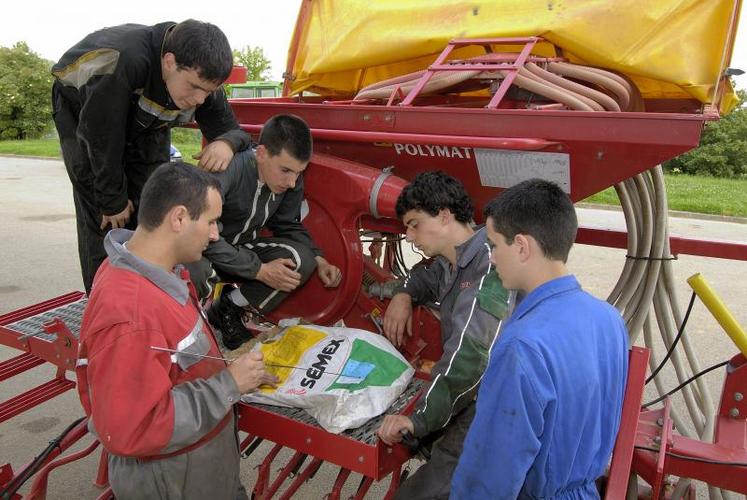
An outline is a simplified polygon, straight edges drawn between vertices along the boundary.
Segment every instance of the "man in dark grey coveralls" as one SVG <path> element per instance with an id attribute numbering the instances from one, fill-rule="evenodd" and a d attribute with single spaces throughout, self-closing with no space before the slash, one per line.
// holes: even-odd
<path id="1" fill-rule="evenodd" d="M 291 292 L 307 281 L 315 269 L 322 283 L 329 288 L 340 284 L 341 274 L 337 267 L 328 263 L 301 222 L 301 211 L 304 197 L 303 174 L 312 155 L 312 139 L 308 126 L 301 118 L 291 115 L 275 115 L 263 126 L 256 149 L 238 152 L 226 171 L 216 174 L 224 201 L 219 240 L 211 243 L 205 251 L 201 261 L 188 267 L 200 297 L 207 298 L 216 280 L 239 283 L 240 287 L 222 295 L 207 313 L 211 324 L 221 332 L 223 344 L 230 349 L 235 349 L 252 336 L 242 323 L 242 315 L 245 307 L 262 314 L 272 311 Z M 272 233 L 271 237 L 258 235 L 264 228 Z"/>
<path id="2" fill-rule="evenodd" d="M 232 69 L 232 52 L 225 35 L 215 25 L 190 20 L 180 23 L 167 22 L 151 26 L 129 24 L 102 29 L 90 34 L 66 52 L 52 70 L 55 79 L 52 90 L 54 121 L 59 135 L 63 159 L 72 183 L 77 223 L 79 257 L 85 289 L 89 293 L 95 272 L 106 256 L 102 240 L 109 228 L 135 228 L 138 203 L 143 184 L 157 166 L 169 160 L 170 127 L 196 120 L 209 143 L 199 155 L 200 167 L 210 171 L 225 169 L 233 154 L 251 143 L 250 137 L 240 129 L 228 104 L 221 85 Z"/>
<path id="3" fill-rule="evenodd" d="M 440 312 L 443 356 L 432 368 L 430 385 L 410 416 L 387 415 L 378 431 L 380 438 L 389 444 L 401 441 L 403 432 L 434 442 L 430 460 L 401 485 L 395 497 L 410 500 L 417 499 L 448 498 L 451 478 L 458 461 L 466 435 L 475 412 L 474 397 L 487 364 L 490 347 L 496 338 L 503 318 L 507 316 L 513 297 L 502 286 L 492 269 L 485 227 L 472 228 L 473 206 L 461 182 L 442 172 L 424 172 L 415 177 L 399 196 L 396 207 L 398 216 L 406 226 L 406 239 L 432 260 L 429 264 L 415 266 L 401 287 L 397 288 L 384 316 L 384 334 L 396 345 L 401 345 L 405 335 L 411 332 L 412 304 L 436 304 Z"/>

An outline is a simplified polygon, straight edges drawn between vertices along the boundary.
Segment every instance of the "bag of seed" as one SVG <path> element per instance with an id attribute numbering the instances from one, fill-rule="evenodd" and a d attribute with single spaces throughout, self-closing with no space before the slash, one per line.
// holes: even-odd
<path id="1" fill-rule="evenodd" d="M 267 371 L 277 376 L 279 380 L 276 388 L 265 386 L 243 397 L 244 401 L 283 406 L 304 408 L 327 431 L 334 433 L 361 426 L 369 420 L 385 412 L 406 388 L 414 373 L 414 369 L 385 337 L 364 330 L 342 327 L 325 327 L 314 325 L 297 325 L 284 329 L 252 348 L 263 353 Z"/>

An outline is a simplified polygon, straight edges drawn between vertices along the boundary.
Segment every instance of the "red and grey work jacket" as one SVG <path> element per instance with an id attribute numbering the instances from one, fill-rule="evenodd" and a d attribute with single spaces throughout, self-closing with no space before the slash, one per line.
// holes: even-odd
<path id="1" fill-rule="evenodd" d="M 128 252 L 124 245 L 132 233 L 126 230 L 111 230 L 104 243 L 109 256 L 97 273 L 81 327 L 79 354 L 76 371 L 80 398 L 93 430 L 107 450 L 114 455 L 143 458 L 159 458 L 188 451 L 206 442 L 226 427 L 233 418 L 232 407 L 239 397 L 239 391 L 224 361 L 197 357 L 189 354 L 221 356 L 209 325 L 196 299 L 194 290 L 185 271 L 175 274 L 141 260 Z M 177 352 L 158 351 L 154 347 L 169 349 Z"/>

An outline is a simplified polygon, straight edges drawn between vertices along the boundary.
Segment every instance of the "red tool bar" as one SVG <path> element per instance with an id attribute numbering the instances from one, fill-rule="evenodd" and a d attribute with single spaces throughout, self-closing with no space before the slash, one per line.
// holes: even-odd
<path id="1" fill-rule="evenodd" d="M 747 244 L 738 242 L 711 240 L 700 240 L 673 236 L 669 238 L 672 255 L 685 254 L 721 258 L 733 260 L 747 260 Z M 614 230 L 579 227 L 576 241 L 577 243 L 616 248 L 627 248 L 627 232 Z"/>
<path id="2" fill-rule="evenodd" d="M 510 149 L 526 151 L 536 151 L 558 145 L 557 142 L 542 139 L 524 138 L 489 137 L 444 135 L 430 134 L 403 133 L 360 131 L 325 129 L 312 128 L 311 130 L 313 138 L 324 140 L 334 140 L 354 142 L 392 142 L 451 146 L 462 147 L 477 147 L 503 149 Z M 250 125 L 242 124 L 241 129 L 250 133 L 257 134 L 261 131 L 262 125 Z"/>

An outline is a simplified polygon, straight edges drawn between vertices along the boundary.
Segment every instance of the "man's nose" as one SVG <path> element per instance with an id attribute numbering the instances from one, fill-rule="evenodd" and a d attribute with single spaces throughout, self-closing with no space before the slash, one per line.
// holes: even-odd
<path id="1" fill-rule="evenodd" d="M 203 104 L 208 94 L 205 92 L 201 90 L 197 90 L 194 95 L 193 99 L 195 102 L 195 106 L 199 106 Z"/>

